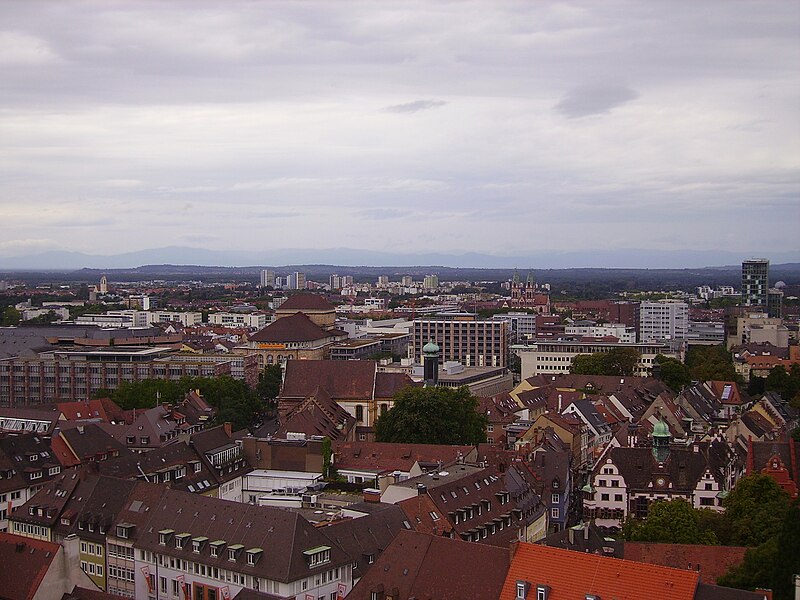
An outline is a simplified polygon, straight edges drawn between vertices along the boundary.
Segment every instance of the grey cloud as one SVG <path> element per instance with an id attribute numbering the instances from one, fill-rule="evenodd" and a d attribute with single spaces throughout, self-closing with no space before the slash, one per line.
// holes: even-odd
<path id="1" fill-rule="evenodd" d="M 556 104 L 555 109 L 569 118 L 573 118 L 606 113 L 614 108 L 636 99 L 640 95 L 634 90 L 624 86 L 596 84 L 579 87 L 570 91 Z"/>
<path id="2" fill-rule="evenodd" d="M 413 102 L 402 104 L 389 106 L 383 109 L 387 112 L 398 113 L 414 113 L 440 107 L 448 104 L 444 101 L 436 100 L 419 100 Z"/>

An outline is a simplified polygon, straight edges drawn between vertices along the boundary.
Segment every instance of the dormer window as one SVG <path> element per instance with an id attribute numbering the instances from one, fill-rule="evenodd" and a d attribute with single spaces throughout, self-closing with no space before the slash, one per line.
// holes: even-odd
<path id="1" fill-rule="evenodd" d="M 247 553 L 247 561 L 248 565 L 254 565 L 257 563 L 263 552 L 262 548 L 253 548 L 247 550 L 246 555 Z"/>
<path id="2" fill-rule="evenodd" d="M 122 523 L 116 526 L 116 537 L 123 539 L 129 539 L 131 531 L 132 531 L 134 526 L 126 523 Z"/>
<path id="3" fill-rule="evenodd" d="M 228 560 L 234 562 L 236 561 L 244 546 L 240 544 L 234 544 L 229 547 L 228 552 Z"/>
<path id="4" fill-rule="evenodd" d="M 536 600 L 548 600 L 550 589 L 550 587 L 546 585 L 537 585 L 537 596 Z"/>
<path id="5" fill-rule="evenodd" d="M 198 462 L 194 464 L 194 472 L 197 473 L 201 471 L 201 463 Z"/>
<path id="6" fill-rule="evenodd" d="M 309 567 L 314 567 L 326 563 L 330 561 L 330 547 L 326 546 L 320 546 L 304 551 L 303 553 L 308 561 Z"/>
<path id="7" fill-rule="evenodd" d="M 192 551 L 195 553 L 200 553 L 203 545 L 208 539 L 207 537 L 197 537 L 192 539 Z"/>
<path id="8" fill-rule="evenodd" d="M 171 529 L 159 530 L 159 545 L 166 546 L 169 541 L 170 537 L 174 534 L 174 530 Z"/>
<path id="9" fill-rule="evenodd" d="M 187 533 L 176 534 L 175 538 L 176 548 L 179 549 L 183 549 L 185 545 L 186 540 L 192 535 Z"/>
<path id="10" fill-rule="evenodd" d="M 223 540 L 217 540 L 209 544 L 211 557 L 218 557 L 225 543 Z"/>
<path id="11" fill-rule="evenodd" d="M 128 445 L 134 445 L 135 443 L 135 436 L 127 436 L 126 439 L 126 441 Z"/>
<path id="12" fill-rule="evenodd" d="M 515 586 L 516 592 L 516 597 L 515 595 L 516 600 L 526 600 L 527 598 L 529 588 L 530 584 L 525 581 L 517 581 Z"/>

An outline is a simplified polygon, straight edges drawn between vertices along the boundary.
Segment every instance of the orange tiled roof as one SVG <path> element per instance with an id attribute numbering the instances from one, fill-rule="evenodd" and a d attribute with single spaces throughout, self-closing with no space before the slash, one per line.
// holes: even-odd
<path id="1" fill-rule="evenodd" d="M 693 600 L 699 580 L 699 573 L 636 562 L 538 545 L 520 543 L 514 555 L 500 596 L 500 600 L 513 600 L 516 596 L 516 581 L 528 581 L 531 585 L 532 594 L 528 597 L 535 597 L 536 585 L 546 585 L 551 588 L 550 599 L 555 600 L 561 599 L 584 598 L 588 594 L 619 600 L 640 600 L 644 598 L 668 598 L 672 600 Z"/>

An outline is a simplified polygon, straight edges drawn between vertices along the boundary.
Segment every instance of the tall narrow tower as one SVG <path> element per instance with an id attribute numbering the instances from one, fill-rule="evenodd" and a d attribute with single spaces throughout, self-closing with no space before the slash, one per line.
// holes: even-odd
<path id="1" fill-rule="evenodd" d="M 432 339 L 422 347 L 423 359 L 424 383 L 425 387 L 438 385 L 438 376 L 440 349 L 438 345 Z"/>
<path id="2" fill-rule="evenodd" d="M 102 294 L 107 294 L 108 290 L 107 278 L 105 274 L 103 274 L 100 279 L 99 287 L 98 291 Z"/>
<path id="3" fill-rule="evenodd" d="M 759 307 L 766 311 L 768 306 L 769 276 L 769 260 L 765 259 L 749 259 L 742 262 L 741 301 L 743 306 Z"/>

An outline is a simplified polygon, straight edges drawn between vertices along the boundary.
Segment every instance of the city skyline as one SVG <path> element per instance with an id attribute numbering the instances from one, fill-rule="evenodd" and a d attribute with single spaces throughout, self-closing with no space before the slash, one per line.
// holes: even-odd
<path id="1" fill-rule="evenodd" d="M 785 2 L 676 3 L 379 3 L 197 3 L 186 5 L 121 2 L 110 4 L 45 2 L 9 5 L 0 34 L 0 211 L 0 259 L 59 250 L 106 256 L 168 246 L 255 253 L 290 248 L 313 250 L 350 248 L 379 253 L 535 257 L 546 253 L 697 252 L 741 252 L 741 258 L 796 254 L 793 234 L 800 217 L 800 117 L 796 109 L 800 88 L 800 6 Z"/>

